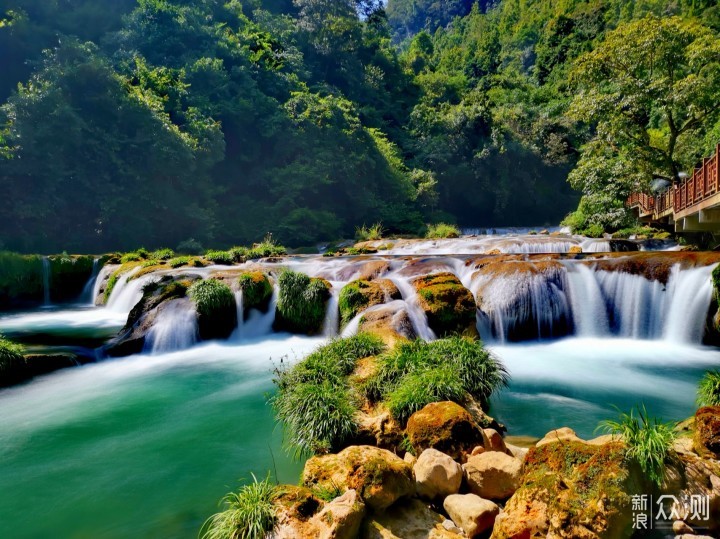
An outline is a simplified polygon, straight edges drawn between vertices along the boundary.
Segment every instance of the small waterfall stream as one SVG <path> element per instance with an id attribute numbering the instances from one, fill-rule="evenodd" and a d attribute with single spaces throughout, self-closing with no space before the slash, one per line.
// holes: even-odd
<path id="1" fill-rule="evenodd" d="M 50 287 L 50 280 L 51 266 L 49 258 L 46 256 L 42 258 L 42 269 L 43 291 L 43 306 L 47 307 L 51 306 Z"/>
<path id="2" fill-rule="evenodd" d="M 250 309 L 245 319 L 231 337 L 232 341 L 240 341 L 250 339 L 256 339 L 271 334 L 275 316 L 278 299 L 278 287 L 274 286 L 272 296 L 266 313 L 256 309 Z M 239 318 L 239 325 L 241 319 L 240 312 L 238 310 Z"/>
<path id="3" fill-rule="evenodd" d="M 338 335 L 339 331 L 339 308 L 338 304 L 340 291 L 345 283 L 333 281 L 331 283 L 330 296 L 327 302 L 326 313 L 321 333 L 324 337 L 334 337 Z"/>
<path id="4" fill-rule="evenodd" d="M 80 303 L 90 305 L 94 305 L 96 296 L 95 292 L 100 270 L 100 258 L 94 258 L 91 275 L 80 296 Z"/>
<path id="5" fill-rule="evenodd" d="M 142 269 L 138 266 L 119 277 L 105 306 L 110 310 L 116 312 L 130 312 L 132 309 L 142 297 L 142 290 L 145 285 L 157 277 L 151 274 L 134 279 L 131 278 Z"/>
<path id="6" fill-rule="evenodd" d="M 170 301 L 160 308 L 155 322 L 146 337 L 144 351 L 153 354 L 160 354 L 183 350 L 189 348 L 198 342 L 199 334 L 196 312 L 192 303 L 186 300 L 179 299 Z"/>
<path id="7" fill-rule="evenodd" d="M 408 279 L 395 274 L 387 277 L 395 284 L 399 291 L 406 306 L 407 313 L 412 323 L 416 335 L 424 340 L 429 341 L 436 339 L 436 335 L 429 326 L 426 314 L 420 306 L 417 292 Z"/>

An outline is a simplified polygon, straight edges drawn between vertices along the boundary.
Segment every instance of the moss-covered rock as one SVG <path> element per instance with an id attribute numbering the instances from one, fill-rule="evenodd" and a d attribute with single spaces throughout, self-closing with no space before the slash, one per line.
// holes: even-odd
<path id="1" fill-rule="evenodd" d="M 463 539 L 467 537 L 459 530 L 448 529 L 443 526 L 444 518 L 418 499 L 410 499 L 400 501 L 382 513 L 372 515 L 364 520 L 361 539 Z"/>
<path id="2" fill-rule="evenodd" d="M 698 454 L 705 457 L 716 458 L 720 458 L 720 406 L 706 406 L 697 410 L 695 416 L 695 424 L 694 447 Z"/>
<path id="3" fill-rule="evenodd" d="M 25 373 L 26 365 L 22 347 L 0 336 L 0 387 L 4 387 L 16 384 L 27 378 Z"/>
<path id="4" fill-rule="evenodd" d="M 321 330 L 325 316 L 326 304 L 330 296 L 330 283 L 323 279 L 313 278 L 301 273 L 287 270 L 280 274 L 278 279 L 279 293 L 274 328 L 278 331 L 287 331 L 292 333 L 315 334 Z"/>
<path id="5" fill-rule="evenodd" d="M 307 461 L 302 476 L 303 484 L 311 489 L 316 488 L 327 489 L 338 488 L 342 490 L 354 489 L 369 507 L 377 511 L 385 510 L 401 498 L 413 495 L 416 489 L 411 466 L 391 452 L 373 446 L 350 446 L 339 453 L 315 457 Z"/>
<path id="6" fill-rule="evenodd" d="M 227 339 L 238 325 L 236 304 L 234 295 L 229 286 L 220 280 L 211 278 L 195 282 L 187 291 L 188 295 L 195 303 L 198 320 L 199 333 L 202 340 Z"/>
<path id="7" fill-rule="evenodd" d="M 356 280 L 349 283 L 342 289 L 339 298 L 339 306 L 341 317 L 341 324 L 344 326 L 359 313 L 369 307 L 390 302 L 391 300 L 401 299 L 401 294 L 393 282 L 386 279 L 379 279 L 374 281 L 362 280 Z"/>
<path id="8" fill-rule="evenodd" d="M 94 264 L 94 257 L 90 256 L 72 256 L 60 255 L 49 257 L 50 265 L 50 274 L 49 278 L 50 290 L 50 300 L 53 302 L 64 302 L 76 300 L 80 295 L 92 275 Z"/>
<path id="9" fill-rule="evenodd" d="M 468 411 L 454 402 L 446 401 L 429 404 L 415 413 L 409 418 L 406 431 L 411 445 L 416 454 L 421 454 L 425 449 L 432 448 L 442 452 L 457 460 L 464 460 L 474 447 L 488 445 L 483 429 L 478 425 Z"/>
<path id="10" fill-rule="evenodd" d="M 427 316 L 429 325 L 438 336 L 446 336 L 452 334 L 460 334 L 477 336 L 476 321 L 476 304 L 472 293 L 466 289 L 454 274 L 447 272 L 420 277 L 412 281 L 420 299 L 420 304 Z"/>
<path id="11" fill-rule="evenodd" d="M 243 294 L 243 310 L 253 309 L 267 310 L 272 295 L 273 289 L 272 285 L 267 275 L 260 271 L 249 271 L 241 274 L 238 278 L 238 286 Z"/>
<path id="12" fill-rule="evenodd" d="M 359 326 L 359 330 L 377 335 L 389 346 L 395 345 L 398 341 L 411 340 L 415 339 L 416 335 L 411 320 L 407 311 L 407 306 L 404 301 L 396 300 L 389 303 L 368 308 L 361 318 Z"/>
<path id="13" fill-rule="evenodd" d="M 520 537 L 551 537 L 573 538 L 582 537 L 609 538 L 622 538 L 631 536 L 632 515 L 630 502 L 632 494 L 640 493 L 641 487 L 636 475 L 627 466 L 623 444 L 615 442 L 599 446 L 594 446 L 578 442 L 569 441 L 560 443 L 554 443 L 531 449 L 525 458 L 523 479 L 520 487 L 507 503 L 503 511 L 496 521 L 492 539 L 506 539 Z"/>

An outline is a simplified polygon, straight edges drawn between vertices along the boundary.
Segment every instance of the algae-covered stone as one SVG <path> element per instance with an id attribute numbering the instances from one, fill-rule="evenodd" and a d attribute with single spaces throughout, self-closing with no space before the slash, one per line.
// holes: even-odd
<path id="1" fill-rule="evenodd" d="M 270 301 L 272 295 L 273 289 L 272 285 L 266 274 L 260 271 L 243 272 L 238 278 L 238 286 L 243 295 L 243 309 L 245 310 L 253 308 L 257 309 L 266 310 Z"/>
<path id="2" fill-rule="evenodd" d="M 371 280 L 356 280 L 349 283 L 344 287 L 340 293 L 339 300 L 339 306 L 341 317 L 341 323 L 345 325 L 360 312 L 372 306 L 387 303 L 393 300 L 401 299 L 401 294 L 393 282 L 385 279 Z"/>
<path id="3" fill-rule="evenodd" d="M 292 271 L 285 271 L 278 277 L 279 294 L 274 328 L 279 331 L 287 331 L 293 333 L 315 334 L 320 331 L 325 317 L 326 309 L 326 304 L 330 296 L 330 285 L 325 279 L 311 278 L 304 274 Z"/>
<path id="4" fill-rule="evenodd" d="M 407 433 L 411 444 L 416 453 L 419 454 L 426 449 L 433 448 L 446 454 L 459 461 L 474 448 L 479 445 L 484 446 L 488 445 L 487 439 L 479 425 L 475 422 L 470 413 L 461 406 L 451 401 L 446 401 L 428 404 L 409 418 L 407 425 Z"/>
<path id="5" fill-rule="evenodd" d="M 477 336 L 476 323 L 476 304 L 472 293 L 466 289 L 455 275 L 447 272 L 419 277 L 411 282 L 418 292 L 421 307 L 425 312 L 430 326 L 438 336 L 444 336 L 456 333 Z"/>
<path id="6" fill-rule="evenodd" d="M 339 453 L 314 457 L 308 460 L 305 466 L 302 479 L 305 486 L 312 488 L 329 488 L 354 489 L 369 507 L 375 510 L 384 510 L 401 498 L 414 494 L 415 486 L 411 466 L 403 460 L 389 451 L 371 446 L 350 446 Z"/>
<path id="7" fill-rule="evenodd" d="M 695 428 L 694 445 L 695 449 L 699 455 L 712 458 L 716 458 L 720 457 L 720 406 L 707 406 L 697 410 L 695 417 Z"/>

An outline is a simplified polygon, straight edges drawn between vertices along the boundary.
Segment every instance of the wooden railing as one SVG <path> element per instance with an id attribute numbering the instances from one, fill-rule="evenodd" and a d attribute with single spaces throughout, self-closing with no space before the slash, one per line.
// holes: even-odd
<path id="1" fill-rule="evenodd" d="M 675 213 L 683 211 L 716 195 L 720 184 L 718 161 L 720 152 L 720 143 L 716 148 L 716 153 L 710 158 L 704 158 L 701 164 L 695 168 L 692 174 L 664 193 L 657 195 L 650 195 L 643 193 L 632 193 L 626 203 L 628 207 L 637 207 L 641 216 L 647 216 L 653 213 L 653 218 L 659 219 L 668 211 Z"/>

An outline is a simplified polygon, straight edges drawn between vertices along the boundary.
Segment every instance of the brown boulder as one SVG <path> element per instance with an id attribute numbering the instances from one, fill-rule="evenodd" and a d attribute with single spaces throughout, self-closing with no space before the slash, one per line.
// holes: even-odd
<path id="1" fill-rule="evenodd" d="M 383 513 L 375 515 L 364 522 L 361 538 L 366 539 L 462 539 L 463 536 L 443 526 L 444 518 L 429 508 L 419 500 L 411 499 L 396 504 Z"/>
<path id="2" fill-rule="evenodd" d="M 416 480 L 418 495 L 431 500 L 445 497 L 458 492 L 462 483 L 463 473 L 462 467 L 450 457 L 434 449 L 430 448 L 423 451 L 413 468 Z"/>
<path id="3" fill-rule="evenodd" d="M 426 449 L 433 448 L 446 454 L 456 460 L 461 460 L 478 445 L 487 446 L 487 439 L 483 431 L 477 424 L 467 410 L 453 402 L 445 401 L 430 404 L 415 413 L 409 418 L 406 431 L 410 442 L 417 455 L 421 453 Z"/>
<path id="4" fill-rule="evenodd" d="M 458 333 L 471 336 L 477 336 L 476 321 L 476 307 L 475 300 L 471 292 L 463 286 L 459 279 L 453 273 L 446 272 L 423 276 L 413 280 L 412 283 L 418 293 L 419 302 L 427 317 L 429 326 L 440 337 Z"/>
<path id="5" fill-rule="evenodd" d="M 456 494 L 448 496 L 444 501 L 443 507 L 454 523 L 460 527 L 468 537 L 473 538 L 492 528 L 496 518 L 500 511 L 499 507 L 491 501 L 482 498 L 474 494 Z"/>
<path id="6" fill-rule="evenodd" d="M 479 455 L 471 456 L 463 467 L 467 483 L 471 492 L 485 499 L 498 500 L 509 498 L 519 487 L 522 474 L 522 462 L 514 457 L 497 451 L 487 451 Z"/>
<path id="7" fill-rule="evenodd" d="M 695 415 L 695 428 L 694 445 L 695 449 L 699 455 L 712 458 L 716 458 L 720 457 L 720 406 L 708 406 L 698 409 Z"/>

